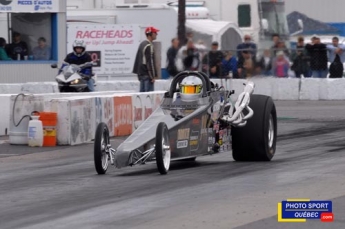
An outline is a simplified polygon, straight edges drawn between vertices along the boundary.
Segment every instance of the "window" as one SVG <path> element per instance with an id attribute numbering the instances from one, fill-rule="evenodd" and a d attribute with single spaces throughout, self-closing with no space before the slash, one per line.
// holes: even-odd
<path id="1" fill-rule="evenodd" d="M 238 8 L 238 23 L 239 27 L 250 27 L 251 25 L 251 8 L 249 4 L 245 4 L 247 5 L 239 5 Z"/>
<path id="2" fill-rule="evenodd" d="M 46 61 L 57 60 L 57 15 L 49 13 L 9 13 L 7 19 L 8 19 L 7 44 L 5 48 L 8 55 L 12 60 L 29 60 Z"/>

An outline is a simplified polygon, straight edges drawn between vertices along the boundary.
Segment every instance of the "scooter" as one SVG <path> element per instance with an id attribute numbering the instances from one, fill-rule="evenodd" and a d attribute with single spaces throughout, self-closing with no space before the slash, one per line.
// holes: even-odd
<path id="1" fill-rule="evenodd" d="M 97 76 L 93 74 L 91 77 L 82 73 L 81 74 L 81 70 L 85 68 L 93 66 L 93 62 L 88 62 L 81 65 L 69 64 L 64 62 L 63 65 L 64 65 L 59 73 L 55 78 L 55 79 L 58 84 L 59 89 L 60 93 L 67 92 L 89 92 L 89 89 L 87 83 L 88 80 L 94 79 L 95 85 Z M 53 64 L 52 63 L 51 68 L 58 68 L 57 64 Z"/>

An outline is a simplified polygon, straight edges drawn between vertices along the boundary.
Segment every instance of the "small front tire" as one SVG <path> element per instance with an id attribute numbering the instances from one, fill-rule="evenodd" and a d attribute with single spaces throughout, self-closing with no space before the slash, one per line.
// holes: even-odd
<path id="1" fill-rule="evenodd" d="M 104 123 L 100 123 L 97 127 L 95 136 L 94 145 L 94 163 L 97 173 L 101 175 L 106 173 L 107 169 L 109 165 L 109 154 L 106 150 L 110 142 L 109 137 L 109 131 L 107 125 Z"/>
<path id="2" fill-rule="evenodd" d="M 168 129 L 165 123 L 162 122 L 158 124 L 156 131 L 155 151 L 156 161 L 157 166 L 159 173 L 163 175 L 167 174 L 170 166 L 171 155 L 169 139 L 169 134 Z"/>

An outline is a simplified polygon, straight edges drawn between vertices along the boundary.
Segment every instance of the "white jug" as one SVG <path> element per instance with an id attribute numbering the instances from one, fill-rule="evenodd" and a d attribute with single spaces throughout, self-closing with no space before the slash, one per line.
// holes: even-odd
<path id="1" fill-rule="evenodd" d="M 28 130 L 28 145 L 32 147 L 37 147 L 35 146 L 42 147 L 43 145 L 43 128 L 42 121 L 37 119 L 39 119 L 39 116 L 31 116 L 32 120 L 29 121 Z"/>

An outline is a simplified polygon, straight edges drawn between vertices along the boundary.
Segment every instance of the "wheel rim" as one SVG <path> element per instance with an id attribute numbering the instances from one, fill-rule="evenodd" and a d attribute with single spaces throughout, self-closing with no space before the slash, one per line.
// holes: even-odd
<path id="1" fill-rule="evenodd" d="M 171 152 L 170 151 L 169 139 L 167 131 L 164 134 L 164 138 L 162 140 L 162 147 L 163 159 L 164 167 L 168 172 L 170 165 Z"/>
<path id="2" fill-rule="evenodd" d="M 268 145 L 270 149 L 273 148 L 274 138 L 275 133 L 274 128 L 274 124 L 272 115 L 270 115 L 269 121 L 268 136 L 268 144 L 270 145 Z"/>
<path id="3" fill-rule="evenodd" d="M 101 141 L 101 146 L 102 158 L 101 156 L 102 163 L 102 167 L 105 171 L 107 169 L 108 165 L 108 154 L 106 152 L 107 143 L 106 138 L 106 130 L 104 130 L 103 133 Z"/>

